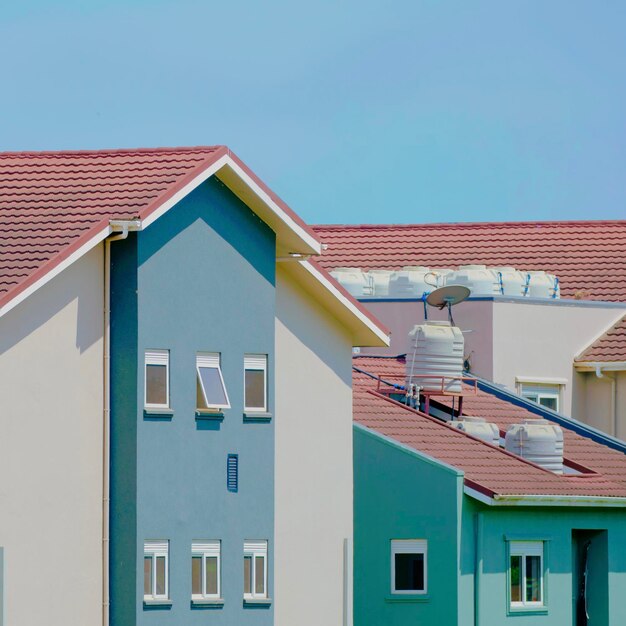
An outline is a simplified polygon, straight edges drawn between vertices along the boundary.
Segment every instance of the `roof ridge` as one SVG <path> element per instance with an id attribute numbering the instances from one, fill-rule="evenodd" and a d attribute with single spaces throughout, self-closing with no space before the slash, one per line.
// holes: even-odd
<path id="1" fill-rule="evenodd" d="M 0 159 L 5 158 L 31 158 L 34 156 L 49 157 L 68 156 L 104 156 L 122 154 L 139 154 L 162 153 L 198 153 L 210 151 L 212 152 L 222 148 L 226 148 L 225 145 L 218 144 L 209 146 L 188 146 L 141 148 L 114 148 L 92 149 L 66 150 L 23 151 L 4 151 L 0 152 Z"/>
<path id="2" fill-rule="evenodd" d="M 355 229 L 371 230 L 376 229 L 395 229 L 424 228 L 435 227 L 439 228 L 446 227 L 450 228 L 459 227 L 489 227 L 498 226 L 505 227 L 534 226 L 591 225 L 596 225 L 617 224 L 626 226 L 626 220 L 621 220 L 617 219 L 609 220 L 597 219 L 599 220 L 541 220 L 509 221 L 490 221 L 468 222 L 432 222 L 401 224 L 374 224 L 370 223 L 352 224 L 315 224 L 311 227 L 316 230 L 332 230 Z"/>

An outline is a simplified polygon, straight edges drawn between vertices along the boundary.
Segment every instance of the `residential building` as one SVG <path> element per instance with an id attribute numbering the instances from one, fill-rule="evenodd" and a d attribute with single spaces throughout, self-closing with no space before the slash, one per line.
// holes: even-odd
<path id="1" fill-rule="evenodd" d="M 317 226 L 316 231 L 326 247 L 321 262 L 326 269 L 333 270 L 339 267 L 358 267 L 364 270 L 399 270 L 407 265 L 455 269 L 464 264 L 481 263 L 491 267 L 512 266 L 525 272 L 541 270 L 553 273 L 558 279 L 560 298 L 541 298 L 506 295 L 473 296 L 453 309 L 455 322 L 465 331 L 466 360 L 469 371 L 621 438 L 626 438 L 626 403 L 621 378 L 626 350 L 611 351 L 611 365 L 603 359 L 601 367 L 581 355 L 608 332 L 614 345 L 626 313 L 626 221 L 589 221 L 585 222 L 530 222 L 510 223 L 332 226 Z M 425 319 L 426 306 L 422 298 L 364 296 L 359 299 L 392 330 L 392 342 L 389 348 L 366 350 L 368 354 L 401 354 L 408 349 L 408 330 Z M 445 319 L 448 314 L 428 307 L 429 319 Z"/>
<path id="2" fill-rule="evenodd" d="M 491 443 L 453 427 L 451 396 L 432 396 L 430 413 L 404 404 L 404 391 L 398 388 L 406 377 L 405 357 L 354 357 L 355 553 L 355 626 L 386 624 L 392 626 L 415 624 L 479 625 L 526 624 L 606 626 L 626 623 L 626 611 L 620 594 L 626 580 L 626 447 L 622 442 L 488 383 L 465 384 L 461 417 L 481 417 L 496 425 L 501 438 L 512 425 L 540 417 L 560 426 L 563 434 L 563 471 L 562 475 L 504 449 L 497 440 Z"/>
<path id="3" fill-rule="evenodd" d="M 0 252 L 0 416 L 3 507 L 0 513 L 0 622 L 17 626 L 107 624 L 254 624 L 351 625 L 352 471 L 351 348 L 356 345 L 381 346 L 388 342 L 388 331 L 310 258 L 321 253 L 321 244 L 311 230 L 226 147 L 0 154 L 0 168 L 6 192 L 0 199 L 0 226 L 5 244 Z M 336 459 L 331 468 L 320 467 L 319 451 L 322 447 Z M 325 602 L 310 606 L 310 588 L 315 588 Z"/>

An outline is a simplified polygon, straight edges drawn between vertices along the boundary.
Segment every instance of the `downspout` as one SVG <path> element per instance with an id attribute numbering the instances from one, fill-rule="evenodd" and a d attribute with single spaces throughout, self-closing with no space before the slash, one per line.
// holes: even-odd
<path id="1" fill-rule="evenodd" d="M 617 395 L 616 376 L 606 376 L 602 372 L 602 366 L 598 364 L 595 369 L 596 378 L 603 378 L 611 382 L 611 407 L 613 436 L 618 437 Z"/>
<path id="2" fill-rule="evenodd" d="M 476 520 L 475 553 L 474 591 L 474 626 L 480 626 L 480 604 L 481 582 L 483 567 L 483 513 L 476 513 Z"/>
<path id="3" fill-rule="evenodd" d="M 102 626 L 109 626 L 110 599 L 109 594 L 109 534 L 110 494 L 110 242 L 128 238 L 129 223 L 123 223 L 121 234 L 108 237 L 105 241 L 104 277 L 104 335 L 103 358 L 103 473 L 102 530 Z"/>

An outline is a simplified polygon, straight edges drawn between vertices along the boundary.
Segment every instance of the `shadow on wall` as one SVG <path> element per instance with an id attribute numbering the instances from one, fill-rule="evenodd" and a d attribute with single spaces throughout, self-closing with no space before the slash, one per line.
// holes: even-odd
<path id="1" fill-rule="evenodd" d="M 103 337 L 103 245 L 100 245 L 66 269 L 10 311 L 0 319 L 0 355 L 9 350 L 40 328 L 49 320 L 71 305 L 75 306 L 76 346 L 82 354 Z M 46 350 L 48 346 L 42 345 L 41 349 Z"/>
<path id="2" fill-rule="evenodd" d="M 352 386 L 352 348 L 348 333 L 337 321 L 334 328 L 324 320 L 334 320 L 329 313 L 312 299 L 310 295 L 301 288 L 290 275 L 282 274 L 278 279 L 276 315 L 278 321 L 321 360 L 348 386 Z"/>

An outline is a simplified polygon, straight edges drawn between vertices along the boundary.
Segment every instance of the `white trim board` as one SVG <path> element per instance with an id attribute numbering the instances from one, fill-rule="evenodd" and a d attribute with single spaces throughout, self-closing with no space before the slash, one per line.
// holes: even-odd
<path id="1" fill-rule="evenodd" d="M 464 494 L 490 506 L 557 506 L 561 507 L 565 506 L 586 507 L 626 507 L 626 497 L 579 496 L 555 495 L 502 495 L 496 494 L 492 498 L 466 485 L 464 485 Z"/>

